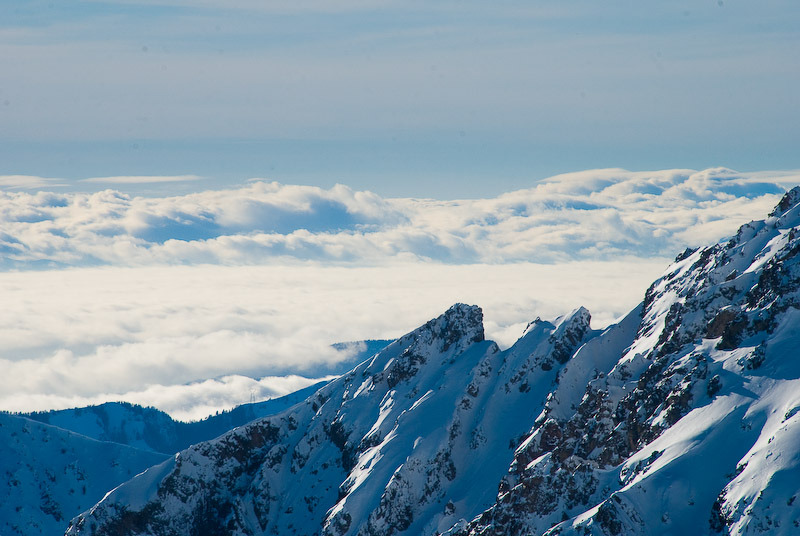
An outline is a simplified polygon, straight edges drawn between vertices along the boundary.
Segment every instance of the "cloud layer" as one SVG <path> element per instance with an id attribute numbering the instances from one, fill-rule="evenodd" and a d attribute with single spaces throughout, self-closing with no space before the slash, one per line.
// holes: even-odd
<path id="1" fill-rule="evenodd" d="M 723 168 L 698 172 L 683 170 L 637 173 L 620 170 L 597 170 L 554 177 L 533 188 L 479 200 L 388 199 L 342 186 L 326 189 L 256 181 L 237 189 L 158 198 L 132 197 L 111 189 L 94 194 L 0 191 L 0 294 L 5 298 L 0 320 L 0 410 L 35 410 L 120 400 L 156 405 L 180 418 L 197 418 L 248 400 L 252 391 L 260 398 L 280 395 L 350 367 L 355 350 L 330 347 L 334 342 L 397 337 L 437 315 L 456 302 L 476 303 L 484 308 L 487 336 L 508 346 L 534 317 L 553 318 L 583 304 L 592 312 L 595 328 L 609 324 L 641 300 L 648 285 L 684 247 L 715 242 L 748 220 L 765 217 L 785 188 L 800 178 L 789 173 L 740 174 Z"/>
<path id="2" fill-rule="evenodd" d="M 538 316 L 550 319 L 583 304 L 593 312 L 595 326 L 608 324 L 640 301 L 647 286 L 666 267 L 666 259 L 647 261 L 630 258 L 630 262 L 578 262 L 555 265 L 520 263 L 505 265 L 450 265 L 420 262 L 371 267 L 307 265 L 289 266 L 186 266 L 125 268 L 113 267 L 0 273 L 0 294 L 5 298 L 0 320 L 0 409 L 19 411 L 77 406 L 111 400 L 125 400 L 157 406 L 180 418 L 198 418 L 249 400 L 251 389 L 261 398 L 284 394 L 289 386 L 302 386 L 351 367 L 354 348 L 338 351 L 329 345 L 337 341 L 395 338 L 436 316 L 455 302 L 477 303 L 484 308 L 487 336 L 507 346 L 522 334 L 526 324 Z"/>
<path id="3" fill-rule="evenodd" d="M 0 192 L 0 266 L 7 269 L 24 269 L 36 266 L 168 265 L 204 263 L 234 265 L 312 261 L 357 264 L 420 260 L 460 264 L 526 262 L 554 263 L 575 260 L 608 260 L 623 256 L 670 256 L 683 247 L 714 241 L 745 221 L 766 213 L 785 188 L 781 185 L 800 181 L 800 174 L 744 174 L 721 168 L 696 172 L 689 170 L 634 172 L 613 169 L 591 171 L 553 177 L 531 189 L 515 191 L 493 199 L 442 201 L 419 199 L 387 199 L 340 185 L 327 189 L 257 181 L 238 189 L 200 192 L 178 197 L 132 197 L 111 189 L 91 194 Z"/>

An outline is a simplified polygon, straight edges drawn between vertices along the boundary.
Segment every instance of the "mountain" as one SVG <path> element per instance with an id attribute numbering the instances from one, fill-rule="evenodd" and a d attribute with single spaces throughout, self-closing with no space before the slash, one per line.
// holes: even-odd
<path id="1" fill-rule="evenodd" d="M 121 402 L 64 410 L 15 415 L 0 414 L 0 469 L 5 475 L 6 486 L 0 489 L 0 535 L 49 535 L 62 532 L 67 521 L 101 499 L 106 493 L 147 468 L 194 444 L 217 437 L 234 428 L 259 418 L 277 413 L 305 400 L 327 382 L 322 382 L 279 398 L 243 405 L 196 422 L 179 422 L 160 410 Z M 357 345 L 361 358 L 373 354 L 391 342 L 375 340 L 335 345 L 341 348 Z"/>
<path id="2" fill-rule="evenodd" d="M 800 187 L 788 192 L 766 220 L 743 225 L 737 235 L 722 243 L 682 254 L 647 291 L 642 302 L 621 321 L 601 332 L 590 329 L 590 314 L 582 307 L 552 322 L 533 320 L 517 343 L 504 352 L 484 337 L 480 308 L 458 304 L 319 390 L 303 403 L 187 449 L 120 486 L 70 524 L 67 535 L 313 534 L 338 535 L 448 534 L 452 535 L 795 534 L 800 524 L 800 358 Z"/>
<path id="3" fill-rule="evenodd" d="M 174 420 L 168 414 L 157 409 L 123 402 L 113 402 L 87 407 L 22 414 L 27 418 L 66 429 L 97 440 L 116 443 L 170 455 L 184 449 L 193 444 L 211 439 L 253 420 L 282 411 L 306 399 L 327 382 L 321 382 L 285 396 L 256 403 L 245 404 L 202 420 L 188 423 Z"/>
<path id="4" fill-rule="evenodd" d="M 51 535 L 61 533 L 70 518 L 102 499 L 105 493 L 147 468 L 164 460 L 167 456 L 122 445 L 101 442 L 52 426 L 21 417 L 0 413 L 0 477 L 7 485 L 0 487 L 0 534 L 7 536 Z"/>
<path id="5" fill-rule="evenodd" d="M 322 386 L 323 382 L 287 396 L 253 404 L 246 404 L 198 422 L 187 423 L 175 421 L 161 411 L 125 403 L 113 403 L 67 410 L 20 415 L 0 414 L 0 474 L 4 475 L 7 486 L 0 488 L 0 535 L 49 535 L 62 532 L 69 519 L 99 501 L 109 491 L 146 469 L 194 443 L 211 439 L 257 418 L 276 413 L 304 400 Z"/>
<path id="6" fill-rule="evenodd" d="M 800 187 L 789 191 L 766 220 L 747 224 L 726 242 L 684 254 L 646 292 L 636 336 L 617 360 L 605 360 L 584 350 L 573 357 L 532 430 L 516 450 L 514 460 L 500 485 L 496 503 L 470 523 L 461 525 L 453 534 L 515 535 L 520 534 L 576 535 L 593 534 L 796 534 L 800 529 L 800 511 L 794 503 L 800 492 L 800 223 Z"/>
<path id="7" fill-rule="evenodd" d="M 213 441 L 194 446 L 121 487 L 72 525 L 71 534 L 114 534 L 124 526 L 133 534 L 212 534 L 217 533 L 342 534 L 361 529 L 378 534 L 431 532 L 448 528 L 461 517 L 491 502 L 495 493 L 489 486 L 476 493 L 473 482 L 497 481 L 512 460 L 514 446 L 536 416 L 563 361 L 586 339 L 593 337 L 588 312 L 582 308 L 554 323 L 535 320 L 517 345 L 502 353 L 494 343 L 484 340 L 481 309 L 460 304 L 402 338 L 289 411 L 251 423 Z M 502 430 L 493 424 L 504 421 Z"/>

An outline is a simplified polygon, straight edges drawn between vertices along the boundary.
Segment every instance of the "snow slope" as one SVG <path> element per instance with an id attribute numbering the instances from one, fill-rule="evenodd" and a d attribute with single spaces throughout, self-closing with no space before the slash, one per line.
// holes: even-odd
<path id="1" fill-rule="evenodd" d="M 320 390 L 306 402 L 282 414 L 262 419 L 213 441 L 186 449 L 152 475 L 146 473 L 121 487 L 71 525 L 70 534 L 97 534 L 121 523 L 134 528 L 130 534 L 188 534 L 192 533 L 281 534 L 429 533 L 446 529 L 461 517 L 477 513 L 491 503 L 495 492 L 485 487 L 476 489 L 475 482 L 496 481 L 510 463 L 515 445 L 541 407 L 561 366 L 583 341 L 598 335 L 589 329 L 589 313 L 582 308 L 552 323 L 536 319 L 519 342 L 503 353 L 494 343 L 484 340 L 481 309 L 457 304 L 444 314 L 389 345 L 386 349 Z"/>
<path id="2" fill-rule="evenodd" d="M 61 533 L 68 520 L 98 501 L 110 490 L 150 466 L 163 460 L 163 455 L 122 445 L 101 442 L 55 427 L 20 417 L 0 413 L 0 478 L 7 485 L 0 487 L 0 533 L 4 536 L 46 536 Z"/>
<path id="3" fill-rule="evenodd" d="M 109 491 L 144 470 L 192 444 L 211 439 L 257 418 L 277 413 L 304 400 L 322 386 L 324 382 L 283 397 L 253 404 L 246 404 L 198 422 L 186 423 L 172 420 L 168 415 L 158 410 L 125 403 L 110 403 L 97 406 L 23 415 L 0 414 L 0 471 L 4 471 L 6 484 L 0 491 L 0 535 L 24 534 L 28 536 L 61 533 L 67 521 L 99 500 Z"/>

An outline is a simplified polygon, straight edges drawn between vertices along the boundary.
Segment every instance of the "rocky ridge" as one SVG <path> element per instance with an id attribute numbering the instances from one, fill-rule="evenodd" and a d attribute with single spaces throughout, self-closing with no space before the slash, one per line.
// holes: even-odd
<path id="1" fill-rule="evenodd" d="M 788 192 L 767 220 L 746 224 L 727 242 L 685 253 L 648 290 L 636 316 L 642 316 L 634 338 L 618 359 L 606 359 L 584 346 L 561 374 L 587 361 L 597 367 L 581 392 L 563 382 L 549 397 L 542 415 L 515 453 L 514 460 L 500 486 L 496 504 L 453 534 L 604 534 L 721 533 L 751 534 L 798 530 L 800 515 L 791 506 L 800 490 L 800 478 L 785 487 L 774 485 L 769 476 L 800 475 L 795 445 L 788 447 L 789 438 L 797 438 L 800 432 L 793 410 L 798 404 L 800 295 L 800 187 Z M 783 451 L 763 447 L 781 438 Z M 767 460 L 777 454 L 785 459 L 780 465 Z"/>

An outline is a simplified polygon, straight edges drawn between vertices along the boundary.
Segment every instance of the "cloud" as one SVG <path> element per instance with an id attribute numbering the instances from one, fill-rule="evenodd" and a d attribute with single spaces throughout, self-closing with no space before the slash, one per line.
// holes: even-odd
<path id="1" fill-rule="evenodd" d="M 201 180 L 203 178 L 196 175 L 177 175 L 175 176 L 124 176 L 98 177 L 83 179 L 78 182 L 114 184 L 148 184 L 159 183 L 182 182 Z"/>
<path id="2" fill-rule="evenodd" d="M 0 188 L 13 189 L 38 189 L 42 188 L 67 186 L 61 179 L 40 177 L 27 175 L 0 175 Z"/>
<path id="3" fill-rule="evenodd" d="M 799 173 L 751 174 L 720 168 L 701 171 L 685 170 L 633 172 L 617 169 L 587 171 L 550 178 L 533 188 L 511 192 L 492 199 L 442 201 L 419 199 L 389 199 L 339 185 L 329 189 L 257 181 L 235 189 L 199 192 L 177 197 L 133 197 L 110 190 L 90 194 L 0 193 L 0 251 L 4 252 L 0 266 L 17 269 L 35 266 L 168 265 L 202 263 L 236 265 L 316 261 L 344 264 L 378 264 L 412 259 L 459 264 L 525 262 L 564 262 L 577 259 L 613 259 L 621 255 L 670 256 L 688 246 L 703 244 L 735 231 L 742 222 L 763 217 Z"/>
<path id="4" fill-rule="evenodd" d="M 179 420 L 199 420 L 218 411 L 229 409 L 241 404 L 256 400 L 264 400 L 283 396 L 317 383 L 335 378 L 335 376 L 312 378 L 295 375 L 273 376 L 256 379 L 244 376 L 227 376 L 179 386 L 151 386 L 140 392 L 126 393 L 122 395 L 125 400 L 144 405 L 156 406 Z"/>
<path id="5" fill-rule="evenodd" d="M 29 411 L 33 408 L 49 409 L 54 408 L 62 409 L 100 404 L 111 401 L 124 401 L 145 406 L 156 407 L 168 413 L 175 419 L 185 421 L 200 420 L 219 411 L 228 410 L 255 399 L 259 401 L 283 396 L 317 383 L 334 377 L 309 378 L 295 375 L 258 378 L 233 375 L 184 385 L 152 385 L 140 391 L 132 391 L 121 393 L 102 393 L 88 396 L 64 394 L 40 393 L 23 393 L 13 397 L 0 397 L 0 405 L 7 411 Z"/>
<path id="6" fill-rule="evenodd" d="M 632 259 L 628 262 L 590 262 L 559 265 L 513 264 L 503 266 L 414 263 L 367 267 L 341 267 L 312 263 L 290 266 L 194 266 L 123 268 L 112 267 L 0 273 L 0 293 L 5 297 L 0 319 L 0 409 L 33 410 L 109 400 L 143 401 L 179 415 L 198 416 L 214 404 L 217 410 L 242 401 L 243 380 L 234 382 L 226 377 L 256 378 L 279 395 L 276 377 L 320 378 L 350 369 L 356 348 L 332 349 L 331 342 L 395 338 L 440 314 L 454 302 L 478 303 L 485 311 L 487 335 L 506 346 L 521 335 L 526 324 L 538 315 L 549 319 L 583 304 L 592 310 L 596 327 L 609 323 L 635 305 L 651 280 L 661 272 L 668 262 Z"/>

